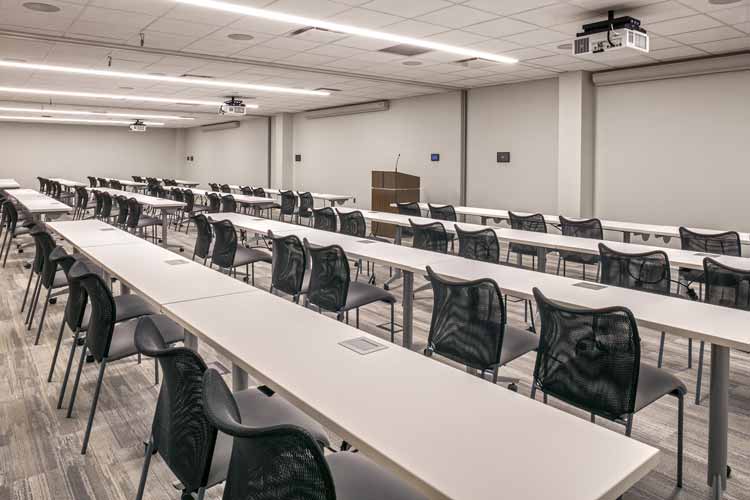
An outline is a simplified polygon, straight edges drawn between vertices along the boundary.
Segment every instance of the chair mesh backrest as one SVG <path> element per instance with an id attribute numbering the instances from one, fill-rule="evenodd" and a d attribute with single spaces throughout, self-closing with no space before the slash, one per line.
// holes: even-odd
<path id="1" fill-rule="evenodd" d="M 634 317 L 628 309 L 621 307 L 613 307 L 596 310 L 569 308 L 548 300 L 536 287 L 534 293 L 541 321 L 541 331 L 534 374 L 535 383 L 543 392 L 590 412 L 611 419 L 617 419 L 634 412 L 640 362 L 640 340 Z"/>
<path id="2" fill-rule="evenodd" d="M 221 377 L 214 369 L 206 370 L 203 381 L 203 404 L 208 420 L 221 431 L 233 437 L 232 453 L 223 496 L 223 500 L 277 500 L 281 499 L 310 500 L 336 500 L 333 478 L 322 451 L 311 435 L 301 428 L 290 425 L 281 425 L 265 428 L 243 426 L 236 401 Z"/>
<path id="3" fill-rule="evenodd" d="M 209 205 L 209 213 L 219 213 L 221 210 L 221 199 L 219 194 L 213 193 L 208 193 L 207 198 Z"/>
<path id="4" fill-rule="evenodd" d="M 705 302 L 716 305 L 746 310 L 750 310 L 750 270 L 737 269 L 725 265 L 711 258 L 704 258 L 705 292 Z"/>
<path id="5" fill-rule="evenodd" d="M 229 185 L 227 184 L 222 184 L 220 187 L 220 191 L 224 193 L 231 193 L 231 189 Z"/>
<path id="6" fill-rule="evenodd" d="M 311 270 L 308 297 L 310 303 L 329 311 L 338 312 L 346 303 L 350 279 L 350 272 L 347 258 L 343 249 L 337 245 L 322 247 L 311 247 L 306 244 L 311 260 Z"/>
<path id="7" fill-rule="evenodd" d="M 233 267 L 234 260 L 238 243 L 235 228 L 231 221 L 227 220 L 212 223 L 215 239 L 212 256 L 212 263 L 222 268 L 229 269 Z"/>
<path id="8" fill-rule="evenodd" d="M 599 246 L 600 262 L 600 282 L 606 284 L 621 287 L 641 290 L 660 294 L 669 295 L 671 290 L 671 272 L 667 254 L 660 250 L 642 253 L 624 253 L 615 251 L 600 242 Z"/>
<path id="9" fill-rule="evenodd" d="M 237 206 L 235 198 L 231 195 L 221 197 L 221 211 L 224 212 L 232 213 L 237 211 Z"/>
<path id="10" fill-rule="evenodd" d="M 311 217 L 313 212 L 314 204 L 314 200 L 312 194 L 309 192 L 298 192 L 299 198 L 299 217 Z"/>
<path id="11" fill-rule="evenodd" d="M 281 237 L 272 237 L 273 244 L 272 269 L 272 286 L 276 289 L 288 294 L 296 296 L 302 291 L 303 284 L 307 263 L 307 259 L 303 244 L 296 235 L 292 235 Z"/>
<path id="12" fill-rule="evenodd" d="M 464 231 L 457 226 L 455 227 L 459 242 L 459 255 L 465 258 L 487 262 L 498 263 L 500 255 L 500 248 L 498 239 L 496 233 L 491 229 L 483 229 L 476 231 Z"/>
<path id="13" fill-rule="evenodd" d="M 280 191 L 281 201 L 281 214 L 286 215 L 292 215 L 294 214 L 297 202 L 297 197 L 293 191 Z"/>
<path id="14" fill-rule="evenodd" d="M 496 283 L 491 278 L 467 282 L 454 281 L 435 274 L 428 265 L 427 270 L 432 286 L 434 299 L 432 317 L 428 339 L 428 348 L 434 352 L 458 362 L 479 370 L 485 370 L 499 363 L 506 322 L 505 308 L 501 293 Z"/>
<path id="15" fill-rule="evenodd" d="M 456 222 L 457 220 L 455 209 L 452 205 L 443 205 L 443 206 L 428 204 L 430 218 L 440 220 Z"/>
<path id="16" fill-rule="evenodd" d="M 410 219 L 411 230 L 413 234 L 413 247 L 416 248 L 442 253 L 448 253 L 448 237 L 444 226 L 439 222 L 424 224 L 416 224 Z"/>
<path id="17" fill-rule="evenodd" d="M 79 262 L 74 265 L 70 272 L 71 279 L 79 279 L 89 298 L 90 312 L 90 317 L 86 335 L 86 345 L 89 351 L 98 362 L 108 355 L 115 323 L 116 313 L 116 307 L 111 293 L 100 276 L 92 272 Z"/>
<path id="18" fill-rule="evenodd" d="M 152 426 L 152 436 L 158 452 L 187 491 L 192 493 L 207 483 L 217 432 L 215 427 L 206 418 L 203 399 L 203 376 L 207 367 L 199 354 L 185 347 L 168 348 L 151 318 L 145 317 L 139 321 L 135 339 L 138 350 L 147 355 L 157 358 L 164 373 Z"/>
<path id="19" fill-rule="evenodd" d="M 112 199 L 111 195 L 107 192 L 103 192 L 101 195 L 101 202 L 102 200 L 100 216 L 103 218 L 108 218 L 111 216 L 112 206 Z"/>
<path id="20" fill-rule="evenodd" d="M 64 248 L 58 246 L 50 255 L 50 260 L 56 263 L 63 271 L 68 279 L 68 296 L 65 307 L 64 316 L 64 320 L 71 330 L 76 330 L 80 328 L 84 316 L 85 310 L 88 300 L 88 296 L 79 279 L 73 279 L 71 276 L 71 270 L 74 265 L 79 262 L 74 256 L 67 254 Z M 79 263 L 85 267 L 84 262 Z"/>
<path id="21" fill-rule="evenodd" d="M 574 220 L 559 216 L 561 227 L 561 231 L 563 235 L 568 236 L 594 239 L 603 240 L 603 231 L 601 221 L 596 218 L 581 220 Z"/>
<path id="22" fill-rule="evenodd" d="M 528 231 L 546 233 L 547 231 L 547 227 L 543 214 L 535 214 L 524 216 L 509 212 L 509 216 L 512 229 L 515 229 Z"/>
<path id="23" fill-rule="evenodd" d="M 733 231 L 711 234 L 694 232 L 684 227 L 679 228 L 681 244 L 681 248 L 685 250 L 734 256 L 741 256 L 741 244 L 738 232 Z"/>
<path id="24" fill-rule="evenodd" d="M 115 197 L 118 205 L 118 211 L 116 223 L 119 225 L 123 225 L 126 224 L 129 212 L 128 203 L 128 198 L 123 195 L 119 195 Z"/>
<path id="25" fill-rule="evenodd" d="M 206 216 L 202 214 L 197 215 L 192 217 L 192 221 L 194 222 L 197 229 L 197 236 L 195 246 L 195 255 L 202 258 L 205 258 L 209 256 L 209 251 L 213 236 L 211 225 Z"/>
<path id="26" fill-rule="evenodd" d="M 332 208 L 328 207 L 313 210 L 314 215 L 313 228 L 334 232 L 337 230 L 337 221 L 336 214 Z"/>
<path id="27" fill-rule="evenodd" d="M 135 198 L 129 198 L 128 201 L 128 207 L 127 224 L 126 224 L 128 228 L 137 228 L 142 212 L 143 208 Z"/>
<path id="28" fill-rule="evenodd" d="M 367 224 L 361 211 L 357 210 L 356 211 L 346 212 L 338 211 L 340 222 L 340 233 L 362 238 L 365 238 L 367 233 Z"/>

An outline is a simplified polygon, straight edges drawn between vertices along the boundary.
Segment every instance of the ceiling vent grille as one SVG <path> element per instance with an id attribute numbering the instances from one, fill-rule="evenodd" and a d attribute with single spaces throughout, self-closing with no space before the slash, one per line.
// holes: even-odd
<path id="1" fill-rule="evenodd" d="M 378 51 L 397 55 L 409 57 L 424 54 L 431 51 L 425 48 L 407 44 L 401 44 L 390 47 L 385 48 Z"/>

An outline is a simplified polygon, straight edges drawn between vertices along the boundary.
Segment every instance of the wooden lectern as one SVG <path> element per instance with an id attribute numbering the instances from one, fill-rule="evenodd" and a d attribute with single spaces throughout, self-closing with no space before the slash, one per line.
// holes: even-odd
<path id="1" fill-rule="evenodd" d="M 397 213 L 399 209 L 389 206 L 393 203 L 420 202 L 420 177 L 393 171 L 372 171 L 371 206 L 372 210 L 379 211 Z M 373 223 L 372 231 L 376 236 L 395 237 L 395 225 L 380 223 Z"/>

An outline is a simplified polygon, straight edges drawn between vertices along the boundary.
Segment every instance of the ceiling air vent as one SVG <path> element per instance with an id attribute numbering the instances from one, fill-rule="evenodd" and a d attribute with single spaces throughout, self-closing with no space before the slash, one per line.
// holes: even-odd
<path id="1" fill-rule="evenodd" d="M 420 55 L 431 51 L 425 48 L 407 44 L 402 44 L 398 45 L 378 50 L 378 51 L 408 57 Z"/>

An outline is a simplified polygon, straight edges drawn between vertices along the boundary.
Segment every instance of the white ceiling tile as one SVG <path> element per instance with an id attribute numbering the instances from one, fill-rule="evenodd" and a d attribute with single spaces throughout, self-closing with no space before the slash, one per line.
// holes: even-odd
<path id="1" fill-rule="evenodd" d="M 588 17 L 589 12 L 583 8 L 572 5 L 564 4 L 556 4 L 515 14 L 511 17 L 517 19 L 544 27 L 562 24 Z"/>
<path id="2" fill-rule="evenodd" d="M 744 36 L 744 33 L 735 29 L 725 26 L 716 28 L 712 28 L 704 30 L 695 31 L 687 33 L 672 35 L 672 38 L 680 42 L 688 44 L 695 44 L 721 40 L 740 37 Z"/>
<path id="3" fill-rule="evenodd" d="M 556 3 L 556 0 L 470 0 L 463 5 L 503 15 L 508 15 Z"/>
<path id="4" fill-rule="evenodd" d="M 508 18 L 499 18 L 494 20 L 481 23 L 466 27 L 464 30 L 484 35 L 490 37 L 503 37 L 535 29 L 535 26 L 524 22 Z"/>
<path id="5" fill-rule="evenodd" d="M 419 17 L 420 21 L 437 24 L 443 26 L 454 28 L 460 28 L 465 26 L 482 22 L 489 21 L 497 16 L 480 10 L 458 5 L 455 5 L 450 7 L 433 12 Z"/>
<path id="6" fill-rule="evenodd" d="M 451 3 L 443 0 L 374 0 L 363 5 L 365 8 L 410 18 L 420 16 L 430 12 L 451 6 Z"/>

